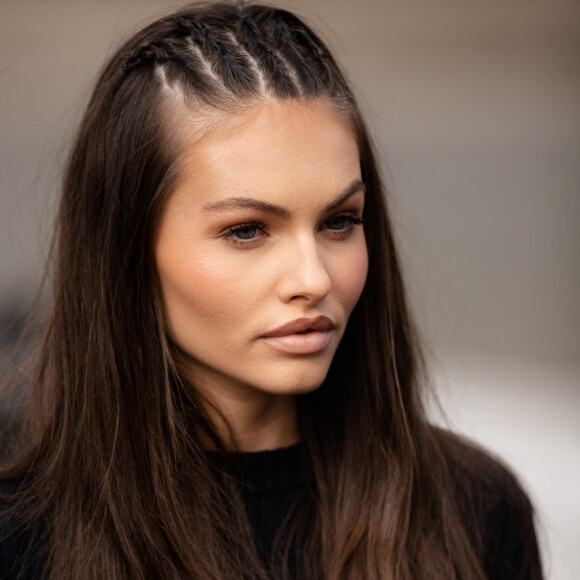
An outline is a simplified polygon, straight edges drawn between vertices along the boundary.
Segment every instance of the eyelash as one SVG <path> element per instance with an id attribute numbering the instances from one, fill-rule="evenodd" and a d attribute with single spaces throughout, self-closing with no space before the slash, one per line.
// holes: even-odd
<path id="1" fill-rule="evenodd" d="M 352 211 L 347 211 L 334 216 L 333 216 L 324 222 L 325 223 L 335 219 L 346 218 L 349 222 L 346 229 L 338 231 L 326 229 L 340 239 L 348 238 L 353 231 L 355 226 L 362 225 L 365 223 L 365 219 L 361 216 Z"/>
<path id="2" fill-rule="evenodd" d="M 263 224 L 256 222 L 248 222 L 229 227 L 220 239 L 229 241 L 239 246 L 251 247 L 260 241 L 261 236 L 247 240 L 236 238 L 236 235 L 243 230 L 254 228 L 264 235 L 266 232 L 266 228 Z M 330 221 L 342 218 L 346 218 L 349 223 L 345 230 L 334 230 L 326 229 L 337 239 L 346 239 L 353 231 L 355 226 L 362 225 L 366 222 L 364 218 L 351 211 L 347 211 L 333 216 L 324 222 L 324 224 Z"/>
<path id="3" fill-rule="evenodd" d="M 242 240 L 235 237 L 237 233 L 245 229 L 251 228 L 255 228 L 261 232 L 261 233 L 265 233 L 266 229 L 264 225 L 256 222 L 249 222 L 230 227 L 220 239 L 230 241 L 236 245 L 245 246 L 249 246 L 255 244 L 259 238 L 253 238 L 249 240 Z"/>

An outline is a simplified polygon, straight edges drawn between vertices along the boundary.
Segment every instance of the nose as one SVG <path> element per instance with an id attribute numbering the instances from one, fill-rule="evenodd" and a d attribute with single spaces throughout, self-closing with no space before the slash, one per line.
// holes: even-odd
<path id="1" fill-rule="evenodd" d="M 315 239 L 309 238 L 298 240 L 287 248 L 280 264 L 281 274 L 279 285 L 279 297 L 284 302 L 289 302 L 295 300 L 303 300 L 314 303 L 321 301 L 328 295 L 332 288 L 332 279 L 321 255 Z"/>

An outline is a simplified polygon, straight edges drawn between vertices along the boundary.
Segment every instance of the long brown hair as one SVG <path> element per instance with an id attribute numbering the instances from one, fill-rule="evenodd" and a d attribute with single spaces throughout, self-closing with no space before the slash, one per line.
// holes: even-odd
<path id="1" fill-rule="evenodd" d="M 65 175 L 56 235 L 53 307 L 40 347 L 28 415 L 28 436 L 22 450 L 0 471 L 0 477 L 20 482 L 17 511 L 45 540 L 42 556 L 51 579 L 196 578 L 211 580 L 283 577 L 295 564 L 289 561 L 296 552 L 312 579 L 483 579 L 476 501 L 468 492 L 462 506 L 457 499 L 456 470 L 469 479 L 474 452 L 428 425 L 422 408 L 420 355 L 410 319 L 382 183 L 367 130 L 346 80 L 324 44 L 303 22 L 287 11 L 257 5 L 195 4 L 156 22 L 137 33 L 114 54 L 100 76 L 76 138 Z M 178 177 L 180 168 L 180 129 L 175 112 L 234 111 L 266 99 L 326 100 L 350 120 L 357 136 L 363 180 L 367 188 L 365 232 L 369 255 L 369 277 L 324 384 L 316 392 L 299 397 L 299 426 L 313 465 L 314 480 L 296 515 L 278 539 L 280 559 L 268 564 L 261 559 L 236 481 L 208 464 L 207 438 L 217 450 L 225 451 L 194 389 L 179 373 L 161 320 L 152 247 L 161 204 Z"/>

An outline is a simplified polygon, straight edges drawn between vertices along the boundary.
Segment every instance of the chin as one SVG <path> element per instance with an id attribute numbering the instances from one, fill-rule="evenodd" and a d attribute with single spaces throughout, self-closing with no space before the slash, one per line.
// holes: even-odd
<path id="1" fill-rule="evenodd" d="M 264 389 L 273 394 L 294 395 L 305 394 L 314 391 L 320 387 L 326 378 L 328 368 L 324 373 L 317 372 L 311 375 L 305 374 L 301 376 L 290 376 L 285 380 L 281 376 L 277 382 L 269 385 Z"/>

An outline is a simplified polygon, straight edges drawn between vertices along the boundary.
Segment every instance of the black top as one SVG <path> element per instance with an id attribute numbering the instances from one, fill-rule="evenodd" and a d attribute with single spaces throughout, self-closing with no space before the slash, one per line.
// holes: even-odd
<path id="1" fill-rule="evenodd" d="M 240 464 L 244 478 L 244 495 L 250 520 L 255 530 L 258 542 L 267 554 L 285 515 L 304 490 L 313 476 L 305 446 L 298 444 L 289 447 L 270 451 L 234 454 L 234 459 Z M 488 516 L 483 524 L 486 529 L 486 546 L 485 569 L 489 580 L 528 580 L 541 578 L 540 563 L 536 545 L 533 537 L 535 553 L 530 554 L 530 545 L 523 536 L 533 528 L 531 508 L 522 490 L 515 484 L 528 509 L 524 516 L 526 526 L 522 524 L 522 515 L 514 512 L 511 502 L 499 492 L 488 494 L 489 505 L 486 509 Z M 23 556 L 22 551 L 29 543 L 29 538 L 22 534 L 16 534 L 0 529 L 0 579 L 5 580 L 16 580 L 24 570 L 22 578 L 29 579 L 41 578 L 42 574 L 35 573 L 28 566 L 38 566 L 34 553 Z M 16 489 L 14 485 L 0 481 L 0 494 L 9 497 Z M 0 512 L 5 504 L 0 497 Z"/>
<path id="2" fill-rule="evenodd" d="M 254 528 L 258 542 L 265 554 L 269 553 L 280 526 L 289 510 L 302 494 L 313 475 L 304 445 L 298 444 L 289 447 L 267 451 L 232 454 L 242 468 L 244 497 L 250 521 Z"/>

